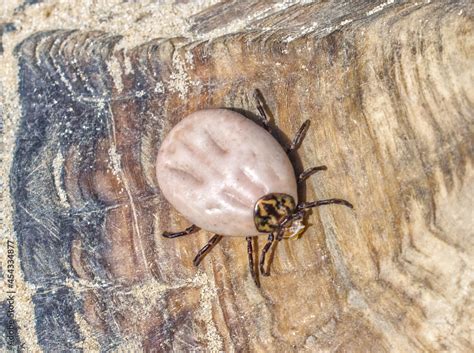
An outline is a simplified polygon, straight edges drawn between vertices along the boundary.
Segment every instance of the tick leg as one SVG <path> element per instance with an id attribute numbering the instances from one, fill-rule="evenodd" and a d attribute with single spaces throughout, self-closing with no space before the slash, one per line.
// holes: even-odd
<path id="1" fill-rule="evenodd" d="M 254 94 L 254 98 L 256 102 L 256 106 L 258 111 L 260 115 L 260 119 L 263 126 L 267 131 L 271 132 L 270 121 L 265 111 L 265 103 L 263 97 L 261 93 L 258 89 L 255 89 Z"/>
<path id="2" fill-rule="evenodd" d="M 352 209 L 353 205 L 349 202 L 345 200 L 341 199 L 325 199 L 327 200 L 322 200 L 310 202 L 304 202 L 300 203 L 297 207 L 298 210 L 308 209 L 309 208 L 318 207 L 323 205 L 334 204 L 338 204 L 343 205 Z"/>
<path id="3" fill-rule="evenodd" d="M 246 236 L 247 244 L 248 260 L 249 268 L 250 272 L 255 283 L 257 287 L 260 287 L 257 276 L 255 270 L 253 258 L 253 248 L 252 244 L 253 240 L 255 237 L 248 236 L 247 238 Z"/>
<path id="4" fill-rule="evenodd" d="M 184 230 L 184 231 L 172 233 L 170 232 L 163 232 L 162 236 L 166 238 L 174 238 L 183 236 L 188 235 L 195 232 L 199 230 L 200 228 L 193 224 L 194 225 L 192 225 Z"/>
<path id="5" fill-rule="evenodd" d="M 309 177 L 319 171 L 327 170 L 327 167 L 325 166 L 316 166 L 318 167 L 314 167 L 304 170 L 298 177 L 298 183 L 300 183 L 304 181 Z"/>
<path id="6" fill-rule="evenodd" d="M 196 266 L 198 266 L 201 261 L 208 252 L 212 250 L 212 248 L 224 237 L 221 235 L 215 234 L 208 242 L 203 248 L 201 248 L 195 257 L 192 263 Z"/>
<path id="7" fill-rule="evenodd" d="M 268 240 L 263 249 L 260 257 L 259 268 L 260 266 L 260 273 L 264 276 L 268 276 L 270 275 L 270 271 L 265 271 L 264 267 L 266 254 L 270 248 L 274 240 L 274 236 L 273 233 L 271 233 L 268 238 Z"/>
<path id="8" fill-rule="evenodd" d="M 308 129 L 310 124 L 310 120 L 306 120 L 301 126 L 297 132 L 291 144 L 287 149 L 288 154 L 299 148 L 300 145 Z"/>

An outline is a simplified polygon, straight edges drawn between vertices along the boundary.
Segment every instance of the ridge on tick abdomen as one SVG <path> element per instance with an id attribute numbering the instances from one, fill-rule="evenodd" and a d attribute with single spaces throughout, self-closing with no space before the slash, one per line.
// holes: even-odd
<path id="1" fill-rule="evenodd" d="M 293 167 L 285 151 L 269 132 L 240 114 L 229 110 L 221 109 L 209 109 L 193 113 L 176 125 L 162 143 L 158 154 L 156 168 L 159 186 L 165 197 L 173 206 L 191 222 L 202 229 L 222 235 L 233 236 L 248 236 L 262 234 L 256 229 L 254 221 L 254 208 L 257 201 L 266 194 L 281 193 L 291 195 L 297 204 L 297 185 Z"/>

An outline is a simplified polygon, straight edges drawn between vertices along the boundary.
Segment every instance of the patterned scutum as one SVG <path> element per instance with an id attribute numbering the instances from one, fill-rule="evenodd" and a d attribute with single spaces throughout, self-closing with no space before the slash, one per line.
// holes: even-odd
<path id="1" fill-rule="evenodd" d="M 255 210 L 254 219 L 257 230 L 261 232 L 272 232 L 277 229 L 280 224 L 285 217 L 292 214 L 296 207 L 295 201 L 292 196 L 285 194 L 279 194 L 275 193 L 266 195 L 258 200 L 255 206 Z"/>

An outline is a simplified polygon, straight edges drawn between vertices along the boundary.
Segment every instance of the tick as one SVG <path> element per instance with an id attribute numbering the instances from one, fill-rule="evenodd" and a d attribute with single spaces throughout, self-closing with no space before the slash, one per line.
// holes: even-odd
<path id="1" fill-rule="evenodd" d="M 296 134 L 290 146 L 285 148 L 273 137 L 262 96 L 257 89 L 255 95 L 261 126 L 238 113 L 227 109 L 208 109 L 195 112 L 183 119 L 170 131 L 159 148 L 156 165 L 157 180 L 163 195 L 192 225 L 183 231 L 173 233 L 165 231 L 162 235 L 167 238 L 174 238 L 187 235 L 202 229 L 215 234 L 195 257 L 193 263 L 197 266 L 208 252 L 224 237 L 246 237 L 250 272 L 257 286 L 259 282 L 255 269 L 252 243 L 254 238 L 261 235 L 268 235 L 268 239 L 260 254 L 259 267 L 261 275 L 268 276 L 269 272 L 265 262 L 266 255 L 274 242 L 299 235 L 304 230 L 303 217 L 310 208 L 331 204 L 336 204 L 353 207 L 348 201 L 340 199 L 330 199 L 308 202 L 298 202 L 298 186 L 314 173 L 327 169 L 326 166 L 311 167 L 296 176 L 289 155 L 298 148 L 309 126 L 309 120 L 305 121 Z"/>

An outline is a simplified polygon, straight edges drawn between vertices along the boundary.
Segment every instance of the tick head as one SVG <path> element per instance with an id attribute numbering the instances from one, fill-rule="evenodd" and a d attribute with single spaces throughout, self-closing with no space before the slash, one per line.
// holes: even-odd
<path id="1" fill-rule="evenodd" d="M 270 233 L 275 231 L 280 228 L 282 222 L 289 216 L 293 214 L 296 208 L 296 204 L 294 199 L 291 195 L 279 193 L 271 193 L 273 194 L 268 194 L 262 197 L 256 202 L 254 210 L 254 219 L 255 225 L 258 231 L 264 233 Z"/>

